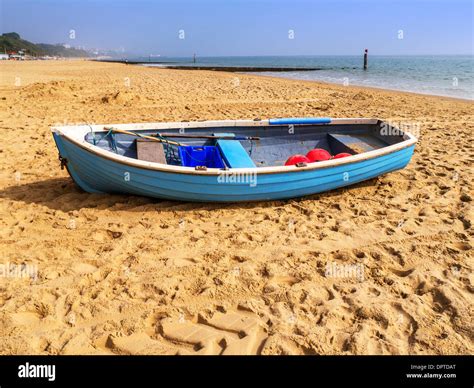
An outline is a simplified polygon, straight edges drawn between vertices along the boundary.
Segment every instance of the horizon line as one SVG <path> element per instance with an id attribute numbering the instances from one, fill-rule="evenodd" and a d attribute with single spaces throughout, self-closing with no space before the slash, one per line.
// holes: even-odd
<path id="1" fill-rule="evenodd" d="M 360 54 L 274 54 L 254 55 L 256 54 L 248 55 L 200 55 L 196 53 L 196 58 L 214 58 L 233 57 L 237 58 L 246 57 L 306 57 L 329 56 L 364 56 L 363 50 Z M 441 53 L 431 54 L 427 53 L 413 54 L 370 54 L 369 50 L 369 56 L 437 56 L 470 56 L 474 58 L 474 53 Z M 150 57 L 148 56 L 167 58 L 193 58 L 194 54 L 186 55 L 143 54 L 130 54 L 139 57 Z"/>

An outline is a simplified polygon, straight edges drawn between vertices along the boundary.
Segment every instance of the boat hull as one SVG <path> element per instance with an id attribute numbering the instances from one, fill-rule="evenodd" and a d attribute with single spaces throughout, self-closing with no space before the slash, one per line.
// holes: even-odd
<path id="1" fill-rule="evenodd" d="M 133 166 L 109 159 L 83 148 L 61 135 L 54 133 L 54 138 L 62 158 L 66 159 L 68 172 L 76 183 L 84 190 L 91 193 L 108 193 L 129 194 L 171 200 L 202 202 L 233 202 L 279 200 L 311 195 L 347 186 L 363 181 L 403 168 L 409 163 L 414 151 L 414 145 L 386 154 L 337 166 L 298 171 L 270 173 L 246 172 L 239 173 L 239 168 L 213 175 L 187 174 L 149 169 Z"/>

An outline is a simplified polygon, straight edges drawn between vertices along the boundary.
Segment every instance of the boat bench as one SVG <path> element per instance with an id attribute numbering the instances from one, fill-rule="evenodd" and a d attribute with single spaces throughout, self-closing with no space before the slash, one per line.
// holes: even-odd
<path id="1" fill-rule="evenodd" d="M 256 167 L 255 163 L 250 157 L 247 152 L 242 145 L 239 140 L 224 140 L 220 139 L 222 140 L 217 140 L 217 145 L 219 148 L 227 166 L 230 168 L 252 168 Z"/>
<path id="2" fill-rule="evenodd" d="M 380 140 L 376 138 L 360 134 L 356 135 L 338 134 L 328 134 L 328 142 L 331 149 L 334 153 L 347 152 L 353 154 L 357 154 L 366 152 L 385 147 L 387 144 Z"/>
<path id="3" fill-rule="evenodd" d="M 159 142 L 143 139 L 136 139 L 137 157 L 138 160 L 160 163 L 166 164 L 167 163 L 164 151 L 163 144 Z"/>

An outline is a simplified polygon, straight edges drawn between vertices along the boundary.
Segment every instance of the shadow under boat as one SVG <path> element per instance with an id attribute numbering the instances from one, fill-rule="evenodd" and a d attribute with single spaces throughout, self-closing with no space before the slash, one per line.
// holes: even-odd
<path id="1" fill-rule="evenodd" d="M 192 202 L 163 200 L 140 196 L 109 194 L 94 194 L 88 193 L 79 188 L 69 176 L 13 185 L 0 190 L 0 198 L 48 207 L 49 209 L 67 212 L 76 210 L 97 208 L 102 209 L 112 209 L 116 211 L 156 211 L 185 210 L 189 211 L 231 209 L 260 209 L 284 205 L 290 203 L 296 203 L 311 199 L 315 200 L 339 196 L 343 192 L 352 191 L 356 192 L 358 188 L 375 187 L 379 181 L 379 177 L 360 182 L 349 187 L 344 187 L 333 190 L 299 198 L 264 202 L 239 202 L 235 203 L 207 202 Z"/>

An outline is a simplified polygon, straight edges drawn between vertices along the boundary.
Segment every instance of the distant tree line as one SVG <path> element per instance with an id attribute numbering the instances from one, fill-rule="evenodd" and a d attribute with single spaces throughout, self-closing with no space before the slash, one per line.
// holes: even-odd
<path id="1" fill-rule="evenodd" d="M 61 44 L 47 44 L 41 43 L 35 44 L 21 38 L 19 34 L 14 32 L 0 34 L 0 53 L 4 53 L 17 52 L 21 50 L 25 52 L 26 55 L 37 56 L 47 56 L 70 57 L 87 57 L 91 54 L 82 49 L 70 48 L 65 47 Z"/>

